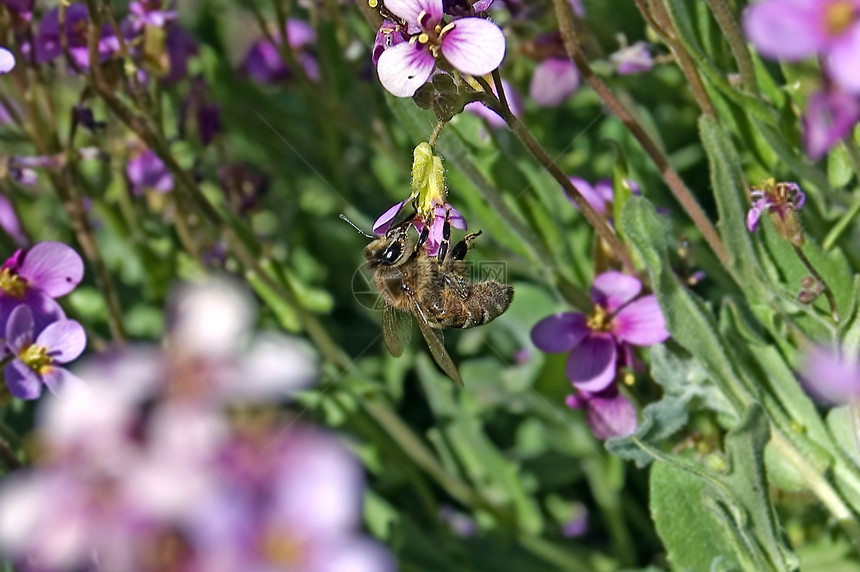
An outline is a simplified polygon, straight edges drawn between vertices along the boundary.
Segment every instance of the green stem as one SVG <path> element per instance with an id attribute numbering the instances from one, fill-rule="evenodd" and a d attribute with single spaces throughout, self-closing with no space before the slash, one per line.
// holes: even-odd
<path id="1" fill-rule="evenodd" d="M 559 24 L 559 28 L 568 55 L 577 67 L 580 74 L 606 105 L 619 119 L 639 143 L 660 173 L 675 197 L 690 217 L 719 261 L 728 271 L 731 267 L 731 259 L 719 235 L 691 192 L 671 165 L 667 157 L 637 118 L 629 111 L 594 72 L 578 45 L 575 35 L 570 7 L 566 0 L 553 0 Z"/>
<path id="2" fill-rule="evenodd" d="M 726 0 L 708 0 L 711 10 L 724 33 L 737 64 L 740 77 L 740 84 L 743 89 L 752 93 L 759 92 L 753 64 L 743 33 Z"/>
<path id="3" fill-rule="evenodd" d="M 615 255 L 629 273 L 635 273 L 635 268 L 625 246 L 620 240 L 604 217 L 597 213 L 557 164 L 534 138 L 529 130 L 519 119 L 515 117 L 507 104 L 499 73 L 496 69 L 493 75 L 498 96 L 494 95 L 489 85 L 481 78 L 476 78 L 485 90 L 484 100 L 502 116 L 511 130 L 545 169 L 551 174 L 562 187 L 565 192 L 577 205 L 587 220 L 607 243 Z"/>

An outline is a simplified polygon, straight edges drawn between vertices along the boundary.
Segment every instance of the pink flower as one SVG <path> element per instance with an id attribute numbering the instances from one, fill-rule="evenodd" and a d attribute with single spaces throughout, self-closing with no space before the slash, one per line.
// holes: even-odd
<path id="1" fill-rule="evenodd" d="M 671 334 L 666 330 L 664 319 L 655 296 L 651 295 L 637 297 L 643 286 L 637 278 L 610 270 L 598 276 L 592 288 L 593 311 L 590 317 L 579 313 L 559 313 L 541 320 L 531 331 L 532 342 L 540 349 L 546 352 L 570 352 L 567 364 L 567 376 L 578 390 L 596 394 L 608 388 L 616 378 L 619 353 L 629 351 L 629 346 L 647 346 L 663 342 Z"/>
<path id="2" fill-rule="evenodd" d="M 575 395 L 567 396 L 566 403 L 571 409 L 585 409 L 586 419 L 595 437 L 602 440 L 624 436 L 632 434 L 637 426 L 637 418 L 636 411 L 633 405 L 625 396 L 621 394 L 616 385 L 610 385 L 605 389 L 596 393 L 581 391 Z"/>
<path id="3" fill-rule="evenodd" d="M 539 105 L 545 107 L 554 107 L 559 105 L 569 98 L 578 88 L 580 80 L 577 68 L 567 57 L 555 56 L 546 59 L 537 66 L 532 76 L 529 91 L 530 97 Z"/>
<path id="4" fill-rule="evenodd" d="M 860 102 L 857 97 L 840 91 L 818 92 L 810 98 L 803 120 L 803 141 L 805 149 L 810 158 L 817 160 L 824 156 L 831 147 L 849 135 L 860 117 Z"/>
<path id="5" fill-rule="evenodd" d="M 377 67 L 380 82 L 389 92 L 398 97 L 411 97 L 420 86 L 427 82 L 434 70 L 437 58 L 442 57 L 454 68 L 464 74 L 480 76 L 490 73 L 500 65 L 505 55 L 505 38 L 500 28 L 488 20 L 472 17 L 456 19 L 445 26 L 443 22 L 443 0 L 386 0 L 385 8 L 408 24 L 407 32 L 413 36 L 407 41 L 386 49 L 379 57 Z"/>
<path id="6" fill-rule="evenodd" d="M 492 129 L 498 129 L 503 128 L 507 125 L 500 115 L 490 109 L 480 102 L 472 102 L 464 106 L 464 110 L 484 118 Z M 518 92 L 505 80 L 502 81 L 504 91 L 510 108 L 513 115 L 517 116 L 521 115 L 523 107 L 522 99 Z M 494 83 L 491 87 L 494 93 L 496 92 Z"/>
<path id="7" fill-rule="evenodd" d="M 752 204 L 747 216 L 747 227 L 750 233 L 755 231 L 763 214 L 767 213 L 776 230 L 781 237 L 799 246 L 803 244 L 804 240 L 802 228 L 796 212 L 802 208 L 805 202 L 805 195 L 797 183 L 789 182 L 777 182 L 772 179 L 767 179 L 760 186 L 751 188 L 750 195 Z"/>
<path id="8" fill-rule="evenodd" d="M 467 230 L 468 226 L 462 214 L 448 202 L 435 207 L 433 220 L 430 224 L 429 235 L 423 247 L 427 255 L 436 256 L 443 241 L 443 235 L 446 216 L 451 227 L 461 230 Z M 381 236 L 385 234 L 407 201 L 402 201 L 391 207 L 376 220 L 373 225 L 373 233 Z M 416 216 L 412 223 L 420 235 L 426 225 L 423 220 Z"/>
<path id="9" fill-rule="evenodd" d="M 610 56 L 611 61 L 615 64 L 619 75 L 628 75 L 650 70 L 653 66 L 654 62 L 647 43 L 640 41 L 619 50 Z"/>
<path id="10" fill-rule="evenodd" d="M 819 347 L 815 347 L 807 352 L 802 367 L 802 377 L 806 390 L 816 398 L 829 404 L 845 404 L 857 401 L 860 397 L 860 364 L 840 351 L 830 350 Z"/>
<path id="11" fill-rule="evenodd" d="M 820 53 L 823 57 L 826 69 L 837 84 L 851 93 L 860 93 L 860 66 L 856 65 L 860 50 L 860 0 L 762 0 L 747 8 L 743 16 L 743 25 L 751 41 L 764 56 L 789 61 L 798 61 Z"/>

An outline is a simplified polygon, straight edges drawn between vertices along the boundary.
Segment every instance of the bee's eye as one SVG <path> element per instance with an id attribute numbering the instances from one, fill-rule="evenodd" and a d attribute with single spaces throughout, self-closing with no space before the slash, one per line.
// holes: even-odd
<path id="1" fill-rule="evenodd" d="M 389 264 L 393 264 L 400 256 L 402 250 L 400 242 L 394 242 L 386 248 L 383 252 L 381 256 L 382 261 Z"/>

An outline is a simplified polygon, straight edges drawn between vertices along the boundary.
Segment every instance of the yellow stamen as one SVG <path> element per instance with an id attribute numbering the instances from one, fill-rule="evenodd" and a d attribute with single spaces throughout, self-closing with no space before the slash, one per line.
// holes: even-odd
<path id="1" fill-rule="evenodd" d="M 593 313 L 587 320 L 587 327 L 593 331 L 609 331 L 611 328 L 610 314 L 606 310 L 606 309 L 599 305 L 595 305 Z"/>
<path id="2" fill-rule="evenodd" d="M 825 26 L 829 35 L 833 36 L 837 36 L 843 33 L 855 22 L 858 16 L 858 11 L 854 4 L 851 0 L 842 0 L 831 3 L 825 10 Z"/>
<path id="3" fill-rule="evenodd" d="M 18 355 L 19 359 L 33 371 L 40 374 L 50 373 L 53 360 L 47 353 L 48 351 L 46 347 L 34 344 L 30 344 L 22 349 Z"/>
<path id="4" fill-rule="evenodd" d="M 632 372 L 628 372 L 624 374 L 623 379 L 623 383 L 628 386 L 633 386 L 636 380 L 635 376 Z"/>
<path id="5" fill-rule="evenodd" d="M 456 22 L 451 22 L 443 28 L 442 29 L 438 31 L 438 34 L 440 39 L 448 32 L 452 30 L 456 27 Z M 436 27 L 439 28 L 439 26 Z"/>
<path id="6" fill-rule="evenodd" d="M 27 282 L 23 278 L 12 272 L 7 268 L 0 270 L 0 288 L 4 293 L 19 299 L 23 297 L 27 292 L 29 288 Z"/>
<path id="7" fill-rule="evenodd" d="M 422 44 L 427 44 L 429 40 L 429 36 L 425 33 L 421 33 L 418 37 L 418 42 Z"/>
<path id="8" fill-rule="evenodd" d="M 368 0 L 368 5 L 372 8 L 376 8 L 378 5 L 378 0 Z"/>

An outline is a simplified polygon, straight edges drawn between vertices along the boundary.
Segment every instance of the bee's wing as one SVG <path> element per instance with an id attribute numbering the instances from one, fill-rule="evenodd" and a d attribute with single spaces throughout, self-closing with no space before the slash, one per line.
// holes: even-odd
<path id="1" fill-rule="evenodd" d="M 399 357 L 411 340 L 412 329 L 411 318 L 409 314 L 401 311 L 389 305 L 385 305 L 383 309 L 382 326 L 385 344 L 391 354 L 395 357 Z"/>
<path id="2" fill-rule="evenodd" d="M 415 310 L 415 313 L 419 328 L 428 346 L 433 357 L 442 370 L 459 386 L 465 386 L 462 378 L 456 366 L 444 347 L 442 331 L 431 327 L 422 308 L 417 302 L 414 296 L 410 293 Z"/>

